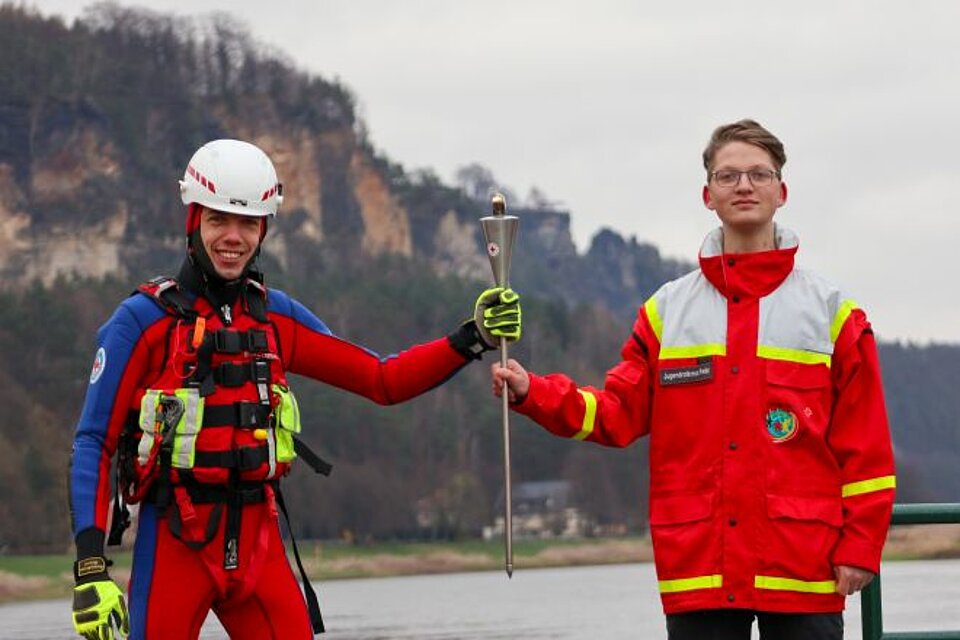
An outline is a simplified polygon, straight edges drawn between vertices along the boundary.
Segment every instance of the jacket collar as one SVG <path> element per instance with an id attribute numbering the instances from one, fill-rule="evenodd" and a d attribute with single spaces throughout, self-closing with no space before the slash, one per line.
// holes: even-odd
<path id="1" fill-rule="evenodd" d="M 776 250 L 739 254 L 726 254 L 722 253 L 723 241 L 722 228 L 715 228 L 705 239 L 700 250 L 699 259 L 701 269 L 708 280 L 725 296 L 764 297 L 778 287 L 793 269 L 795 256 L 799 245 L 798 236 L 788 229 L 775 224 Z"/>

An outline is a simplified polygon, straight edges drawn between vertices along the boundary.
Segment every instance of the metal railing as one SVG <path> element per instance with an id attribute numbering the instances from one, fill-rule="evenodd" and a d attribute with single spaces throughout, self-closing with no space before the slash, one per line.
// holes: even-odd
<path id="1" fill-rule="evenodd" d="M 868 587 L 861 592 L 861 615 L 863 636 L 863 640 L 960 640 L 960 631 L 933 631 L 883 632 L 881 593 L 881 576 L 878 574 Z M 894 505 L 891 523 L 912 525 L 921 524 L 960 523 L 960 503 L 926 504 L 898 504 Z"/>

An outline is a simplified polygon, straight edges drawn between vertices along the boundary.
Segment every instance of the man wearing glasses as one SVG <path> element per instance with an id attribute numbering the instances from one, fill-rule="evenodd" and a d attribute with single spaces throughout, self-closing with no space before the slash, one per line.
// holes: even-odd
<path id="1" fill-rule="evenodd" d="M 704 205 L 718 215 L 721 225 L 706 237 L 699 254 L 700 268 L 663 286 L 641 306 L 632 332 L 623 345 L 620 362 L 607 372 L 603 389 L 578 385 L 564 374 L 536 375 L 510 359 L 507 368 L 492 366 L 494 393 L 499 396 L 507 385 L 513 407 L 556 435 L 624 448 L 642 435 L 650 434 L 650 527 L 669 640 L 749 640 L 754 618 L 764 640 L 841 640 L 845 597 L 865 588 L 878 570 L 894 498 L 894 465 L 874 335 L 863 310 L 839 289 L 815 273 L 793 265 L 799 241 L 793 232 L 774 223 L 774 214 L 788 199 L 781 172 L 786 158 L 781 142 L 755 121 L 743 120 L 716 128 L 703 155 L 707 181 L 702 193 Z"/>

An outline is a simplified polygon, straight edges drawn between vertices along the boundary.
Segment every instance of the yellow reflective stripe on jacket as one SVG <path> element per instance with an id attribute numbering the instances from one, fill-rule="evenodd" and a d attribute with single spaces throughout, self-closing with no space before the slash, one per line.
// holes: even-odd
<path id="1" fill-rule="evenodd" d="M 658 342 L 662 342 L 663 327 L 663 323 L 658 310 L 655 297 L 650 297 L 644 305 L 647 318 L 657 338 Z"/>
<path id="2" fill-rule="evenodd" d="M 722 587 L 723 579 L 722 575 L 718 574 L 702 576 L 688 578 L 657 581 L 660 593 L 675 593 L 703 589 L 718 588 Z"/>
<path id="3" fill-rule="evenodd" d="M 754 584 L 755 588 L 760 589 L 825 594 L 835 593 L 837 583 L 833 580 L 817 581 L 806 581 L 788 578 L 756 575 Z"/>
<path id="4" fill-rule="evenodd" d="M 595 426 L 596 410 L 596 396 L 591 392 L 577 389 L 583 398 L 585 406 L 583 419 L 581 429 L 578 433 L 573 436 L 573 439 L 580 440 L 586 439 L 593 431 Z"/>
<path id="5" fill-rule="evenodd" d="M 842 302 L 836 313 L 831 325 L 831 341 L 835 343 L 842 328 L 852 311 L 858 307 L 857 303 L 851 299 L 847 299 Z"/>
<path id="6" fill-rule="evenodd" d="M 726 356 L 726 346 L 723 344 L 702 344 L 697 345 L 662 347 L 659 356 L 660 360 L 680 358 L 693 358 L 709 356 Z"/>
<path id="7" fill-rule="evenodd" d="M 762 358 L 800 363 L 803 364 L 824 364 L 829 367 L 831 364 L 831 356 L 827 354 L 804 350 L 770 346 L 758 345 L 757 350 L 757 355 Z"/>
<path id="8" fill-rule="evenodd" d="M 896 476 L 890 475 L 855 482 L 846 484 L 842 486 L 842 497 L 848 497 L 897 487 L 896 486 Z"/>

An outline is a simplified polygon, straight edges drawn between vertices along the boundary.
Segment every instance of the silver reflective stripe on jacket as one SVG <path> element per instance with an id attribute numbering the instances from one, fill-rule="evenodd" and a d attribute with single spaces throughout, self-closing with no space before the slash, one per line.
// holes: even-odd
<path id="1" fill-rule="evenodd" d="M 760 300 L 760 313 L 757 355 L 764 358 L 811 364 L 821 363 L 830 366 L 836 338 L 832 331 L 835 319 L 846 309 L 841 325 L 856 304 L 843 297 L 838 289 L 813 273 L 802 269 L 794 269 L 774 292 Z"/>
<path id="2" fill-rule="evenodd" d="M 647 314 L 661 343 L 660 359 L 683 358 L 726 354 L 727 317 L 726 301 L 722 294 L 698 270 L 665 285 L 649 299 L 646 305 Z"/>
<path id="3" fill-rule="evenodd" d="M 796 267 L 771 294 L 760 299 L 757 357 L 830 366 L 835 342 L 844 323 L 857 305 L 836 287 L 815 273 Z M 647 317 L 660 343 L 660 359 L 685 358 L 726 355 L 727 331 L 727 299 L 714 287 L 699 269 L 661 287 L 644 305 Z M 707 257 L 718 255 L 722 248 L 722 235 L 717 229 L 707 236 L 700 254 Z M 789 248 L 797 245 L 797 238 L 789 229 L 776 227 L 778 247 Z"/>
<path id="4" fill-rule="evenodd" d="M 155 443 L 156 425 L 157 419 L 156 412 L 160 397 L 161 392 L 157 390 L 147 390 L 141 401 L 141 407 L 139 417 L 139 427 L 143 433 L 140 439 L 138 447 L 138 460 L 141 465 L 145 465 L 149 458 L 152 449 Z"/>

